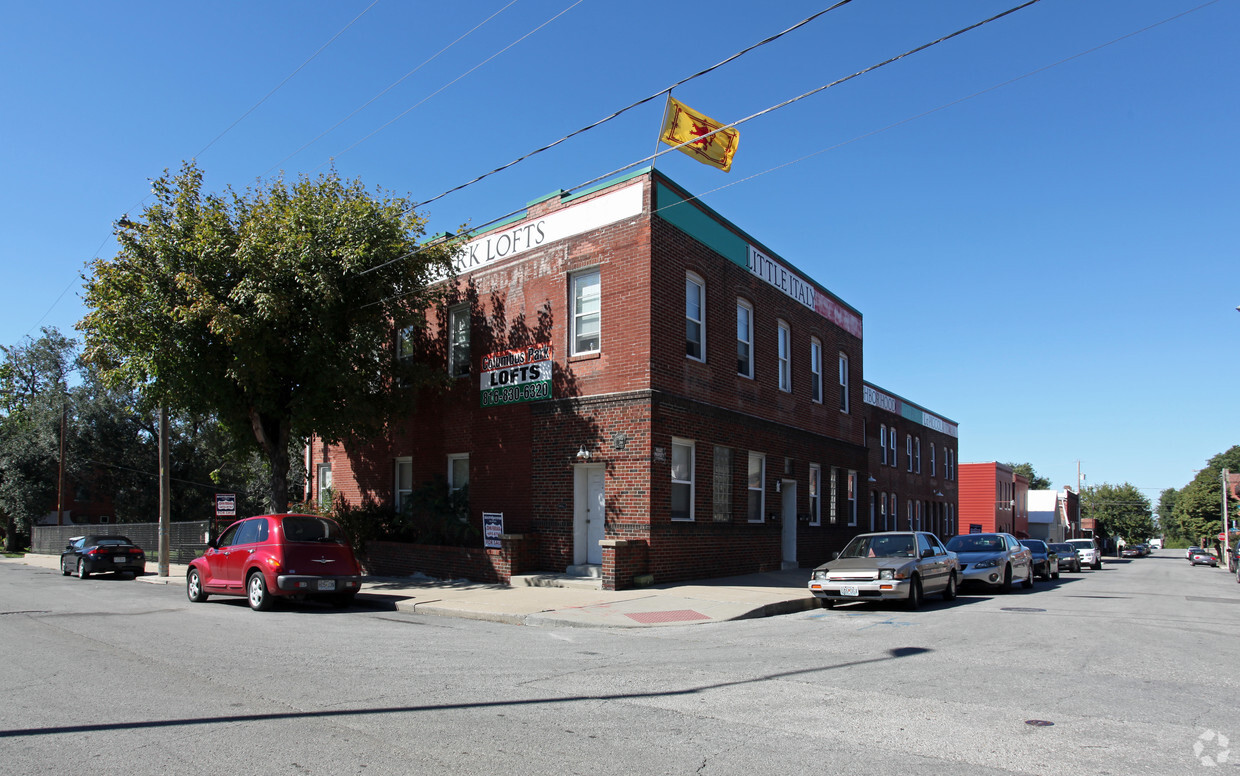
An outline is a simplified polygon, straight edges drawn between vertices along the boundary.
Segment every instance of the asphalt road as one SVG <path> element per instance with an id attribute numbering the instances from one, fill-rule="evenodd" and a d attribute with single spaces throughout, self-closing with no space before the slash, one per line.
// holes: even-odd
<path id="1" fill-rule="evenodd" d="M 525 627 L 356 607 L 343 611 L 312 605 L 255 614 L 238 598 L 190 606 L 180 588 L 103 577 L 80 580 L 29 566 L 0 563 L 0 664 L 5 682 L 0 717 L 0 775 L 66 771 L 94 774 L 714 774 L 1164 774 L 1229 772 L 1240 764 L 1240 713 L 1235 676 L 1240 668 L 1240 585 L 1223 570 L 1189 566 L 1180 553 L 1168 549 L 1151 558 L 1121 561 L 1003 596 L 968 590 L 952 605 L 934 600 L 918 611 L 862 604 L 763 619 L 633 630 Z"/>

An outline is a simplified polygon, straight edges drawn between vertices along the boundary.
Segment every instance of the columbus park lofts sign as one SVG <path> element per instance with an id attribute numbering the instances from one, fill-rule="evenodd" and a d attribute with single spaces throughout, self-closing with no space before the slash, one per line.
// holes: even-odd
<path id="1" fill-rule="evenodd" d="M 506 350 L 483 356 L 480 380 L 480 401 L 482 408 L 551 398 L 553 370 L 552 349 L 548 343 L 520 349 Z"/>

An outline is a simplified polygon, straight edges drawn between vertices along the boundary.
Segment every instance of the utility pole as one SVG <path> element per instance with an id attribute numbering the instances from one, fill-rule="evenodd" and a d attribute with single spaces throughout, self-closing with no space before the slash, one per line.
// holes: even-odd
<path id="1" fill-rule="evenodd" d="M 166 407 L 160 407 L 159 412 L 159 534 L 159 549 L 158 576 L 169 577 L 170 531 L 170 465 L 168 412 Z"/>
<path id="2" fill-rule="evenodd" d="M 1229 542 L 1229 525 L 1228 500 L 1229 470 L 1225 468 L 1222 471 L 1222 521 L 1221 519 L 1223 542 L 1222 541 L 1223 557 L 1221 560 L 1225 562 L 1230 557 Z"/>

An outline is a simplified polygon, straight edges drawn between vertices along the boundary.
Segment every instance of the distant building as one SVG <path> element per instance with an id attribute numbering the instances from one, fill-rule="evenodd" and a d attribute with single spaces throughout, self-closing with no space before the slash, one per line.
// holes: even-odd
<path id="1" fill-rule="evenodd" d="M 1020 538 L 1029 538 L 1029 479 L 998 462 L 960 463 L 959 484 L 959 533 L 998 532 L 1010 533 Z"/>

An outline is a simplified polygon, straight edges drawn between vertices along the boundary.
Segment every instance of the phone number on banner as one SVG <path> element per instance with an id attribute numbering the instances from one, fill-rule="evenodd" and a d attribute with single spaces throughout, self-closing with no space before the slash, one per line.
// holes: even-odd
<path id="1" fill-rule="evenodd" d="M 540 382 L 512 385 L 481 391 L 481 407 L 487 407 L 515 403 L 547 399 L 551 398 L 551 381 L 540 381 Z"/>

